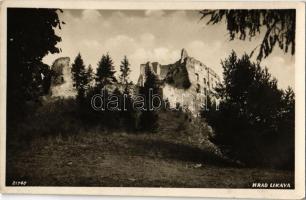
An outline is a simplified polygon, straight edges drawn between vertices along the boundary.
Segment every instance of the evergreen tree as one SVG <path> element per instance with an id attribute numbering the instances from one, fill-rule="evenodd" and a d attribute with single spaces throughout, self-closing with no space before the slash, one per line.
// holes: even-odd
<path id="1" fill-rule="evenodd" d="M 123 125 L 127 131 L 130 131 L 135 129 L 135 116 L 136 114 L 133 108 L 133 101 L 132 97 L 130 93 L 130 85 L 132 85 L 132 82 L 129 82 L 129 75 L 131 70 L 130 69 L 130 64 L 126 56 L 125 55 L 122 61 L 121 60 L 120 71 L 121 73 L 119 77 L 121 83 L 123 87 L 123 91 L 122 98 L 126 99 L 125 100 L 124 105 L 125 105 L 125 109 L 121 112 L 121 116 L 123 121 Z"/>
<path id="2" fill-rule="evenodd" d="M 208 18 L 207 24 L 215 24 L 220 23 L 224 20 L 227 25 L 227 29 L 229 36 L 231 40 L 237 39 L 237 38 L 241 40 L 250 39 L 256 36 L 261 33 L 265 33 L 263 39 L 260 45 L 259 52 L 257 59 L 260 60 L 270 55 L 276 45 L 286 53 L 289 52 L 293 55 L 295 52 L 295 41 L 296 19 L 296 13 L 295 9 L 273 9 L 269 10 L 263 9 L 247 9 L 243 10 L 235 9 L 236 10 L 229 9 L 213 10 L 204 10 L 200 11 L 201 16 L 202 15 L 201 19 Z M 251 56 L 252 55 L 257 47 L 251 52 Z"/>
<path id="3" fill-rule="evenodd" d="M 109 54 L 105 54 L 107 55 L 102 55 L 102 57 L 98 64 L 98 66 L 96 74 L 96 86 L 101 89 L 102 88 L 108 84 L 111 84 L 117 81 L 114 75 L 115 73 L 113 62 Z"/>
<path id="4" fill-rule="evenodd" d="M 85 74 L 85 66 L 82 58 L 81 57 L 80 52 L 75 59 L 71 69 L 72 74 L 72 78 L 74 82 L 73 86 L 78 90 L 82 87 L 83 78 Z"/>
<path id="5" fill-rule="evenodd" d="M 89 81 L 89 77 L 87 72 L 82 58 L 80 54 L 80 52 L 75 59 L 71 69 L 72 74 L 72 78 L 74 82 L 74 84 L 73 84 L 77 91 L 77 99 L 82 100 L 84 100 L 86 93 L 87 88 L 88 90 Z"/>
<path id="6" fill-rule="evenodd" d="M 151 101 L 149 97 L 150 90 L 152 90 L 153 94 L 157 94 L 158 93 L 158 89 L 157 78 L 149 68 L 146 68 L 145 73 L 145 77 L 146 77 L 145 81 L 144 86 L 140 88 L 140 94 L 144 96 L 146 100 L 145 103 L 145 110 L 141 112 L 140 119 L 140 128 L 145 131 L 155 131 L 158 125 L 157 123 L 158 117 L 157 112 L 153 110 L 149 110 L 155 102 Z"/>
<path id="7" fill-rule="evenodd" d="M 94 74 L 93 69 L 91 65 L 89 65 L 86 71 L 87 80 L 88 84 L 88 88 L 94 79 Z"/>
<path id="8" fill-rule="evenodd" d="M 207 122 L 215 129 L 215 134 L 210 139 L 233 157 L 250 164 L 278 165 L 280 167 L 293 167 L 288 164 L 295 162 L 288 162 L 294 158 L 294 149 L 292 144 L 294 140 L 294 95 L 293 91 L 289 89 L 285 92 L 277 88 L 277 80 L 271 77 L 267 69 L 260 66 L 260 64 L 251 62 L 249 55 L 244 55 L 239 59 L 234 51 L 228 58 L 222 62 L 223 70 L 223 82 L 216 90 L 217 94 L 221 99 L 219 111 L 211 110 L 206 110 L 203 114 Z M 283 159 L 270 159 L 277 155 L 282 155 Z"/>
<path id="9" fill-rule="evenodd" d="M 120 81 L 122 85 L 123 83 L 126 87 L 128 84 L 128 77 L 130 73 L 131 70 L 130 70 L 129 66 L 130 64 L 126 56 L 123 57 L 125 58 L 121 61 L 120 70 L 121 74 L 120 75 Z"/>

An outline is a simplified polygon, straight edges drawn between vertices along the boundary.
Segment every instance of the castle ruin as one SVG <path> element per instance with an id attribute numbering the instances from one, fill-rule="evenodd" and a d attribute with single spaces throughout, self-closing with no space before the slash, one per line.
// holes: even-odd
<path id="1" fill-rule="evenodd" d="M 149 62 L 140 65 L 140 75 L 138 81 L 138 86 L 143 86 L 145 82 L 145 71 L 148 69 L 154 73 L 158 79 L 162 90 L 162 95 L 163 99 L 168 100 L 170 107 L 180 106 L 185 109 L 187 109 L 196 115 L 199 113 L 198 111 L 207 105 L 207 99 L 209 95 L 211 99 L 218 106 L 218 99 L 209 94 L 214 93 L 214 89 L 220 82 L 220 77 L 210 68 L 198 60 L 192 57 L 190 57 L 185 49 L 182 49 L 180 59 L 175 63 L 166 65 L 162 65 L 157 62 Z"/>

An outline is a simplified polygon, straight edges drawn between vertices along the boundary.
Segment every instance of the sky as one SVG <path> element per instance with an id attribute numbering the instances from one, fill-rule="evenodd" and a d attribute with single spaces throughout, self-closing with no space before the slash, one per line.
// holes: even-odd
<path id="1" fill-rule="evenodd" d="M 222 23 L 214 25 L 206 25 L 205 21 L 201 20 L 199 12 L 195 10 L 64 10 L 64 13 L 58 13 L 61 20 L 65 22 L 61 30 L 56 29 L 56 34 L 62 38 L 61 42 L 56 45 L 63 51 L 58 54 L 50 54 L 44 57 L 43 61 L 47 64 L 51 65 L 56 58 L 63 57 L 70 57 L 72 63 L 79 52 L 80 52 L 86 66 L 91 65 L 95 69 L 102 55 L 108 53 L 113 59 L 116 71 L 119 71 L 119 66 L 122 59 L 126 55 L 130 62 L 131 71 L 130 78 L 136 84 L 139 74 L 140 64 L 150 61 L 156 61 L 162 64 L 169 64 L 179 60 L 181 49 L 185 48 L 190 56 L 195 58 L 214 70 L 218 75 L 222 77 L 222 70 L 221 61 L 228 57 L 232 50 L 235 50 L 238 55 L 245 53 L 249 53 L 260 44 L 262 38 L 262 34 L 257 36 L 250 41 L 229 40 L 229 36 L 226 30 L 226 24 Z M 289 54 L 284 54 L 277 46 L 270 56 L 262 61 L 262 66 L 266 66 L 273 77 L 277 78 L 279 87 L 284 89 L 290 86 L 294 89 L 294 70 L 295 58 Z"/>

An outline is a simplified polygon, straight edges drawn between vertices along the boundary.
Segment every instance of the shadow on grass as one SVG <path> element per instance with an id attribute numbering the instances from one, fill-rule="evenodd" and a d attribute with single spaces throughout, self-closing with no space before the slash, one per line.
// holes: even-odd
<path id="1" fill-rule="evenodd" d="M 215 165 L 220 166 L 237 166 L 234 163 L 220 156 L 219 156 L 212 152 L 196 147 L 184 144 L 161 140 L 157 140 L 135 139 L 128 141 L 133 147 L 133 152 L 144 155 L 151 155 L 155 157 L 158 157 L 183 161 L 190 162 L 194 162 L 198 163 Z"/>

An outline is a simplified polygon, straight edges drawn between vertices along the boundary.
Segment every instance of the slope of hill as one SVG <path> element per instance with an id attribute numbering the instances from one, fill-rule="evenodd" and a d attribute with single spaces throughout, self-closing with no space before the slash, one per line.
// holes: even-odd
<path id="1" fill-rule="evenodd" d="M 7 185 L 11 185 L 14 179 L 27 181 L 27 186 L 94 186 L 159 187 L 198 187 L 223 188 L 228 187 L 239 188 L 250 187 L 251 182 L 289 182 L 293 184 L 293 173 L 286 171 L 252 168 L 243 168 L 235 163 L 223 157 L 215 146 L 206 139 L 211 130 L 205 125 L 201 125 L 189 118 L 187 114 L 175 112 L 159 112 L 159 128 L 156 133 L 135 133 L 131 134 L 121 131 L 106 130 L 98 126 L 89 128 L 84 127 L 76 114 L 72 112 L 73 106 L 63 107 L 64 102 L 45 104 L 39 112 L 25 120 L 25 124 L 20 124 L 18 131 L 24 133 L 26 139 L 32 134 L 39 134 L 27 143 L 23 140 L 8 145 L 18 144 L 20 146 L 8 148 L 7 157 Z M 18 137 L 10 138 L 11 142 Z"/>

